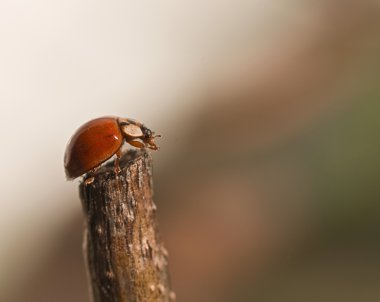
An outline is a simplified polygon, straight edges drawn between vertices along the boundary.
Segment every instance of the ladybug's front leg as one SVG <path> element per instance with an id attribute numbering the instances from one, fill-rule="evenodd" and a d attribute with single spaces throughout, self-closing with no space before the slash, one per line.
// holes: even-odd
<path id="1" fill-rule="evenodd" d="M 135 140 L 132 140 L 128 141 L 128 143 L 135 147 L 143 149 L 141 148 L 148 148 L 154 150 L 158 150 L 158 147 L 154 144 L 149 143 L 145 143 Z"/>
<path id="2" fill-rule="evenodd" d="M 147 146 L 143 143 L 139 141 L 135 140 L 130 140 L 126 142 L 130 143 L 129 144 L 137 148 L 140 148 L 141 149 L 146 147 Z"/>

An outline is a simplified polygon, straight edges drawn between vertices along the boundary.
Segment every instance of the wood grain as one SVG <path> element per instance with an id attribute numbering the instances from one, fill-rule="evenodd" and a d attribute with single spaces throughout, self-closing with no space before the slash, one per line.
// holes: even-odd
<path id="1" fill-rule="evenodd" d="M 120 302 L 141 301 L 148 302 L 175 301 L 175 295 L 170 288 L 168 268 L 168 253 L 164 247 L 159 235 L 156 218 L 156 206 L 153 200 L 152 175 L 152 159 L 146 151 L 130 151 L 122 157 L 120 164 L 121 171 L 118 175 L 114 171 L 112 163 L 98 170 L 92 182 L 87 184 L 83 181 L 80 185 L 80 192 L 85 218 L 84 249 L 91 289 L 92 300 L 96 302 Z"/>

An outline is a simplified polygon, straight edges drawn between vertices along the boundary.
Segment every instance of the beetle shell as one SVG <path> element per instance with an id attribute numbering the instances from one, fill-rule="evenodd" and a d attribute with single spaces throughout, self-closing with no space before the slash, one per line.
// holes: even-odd
<path id="1" fill-rule="evenodd" d="M 116 117 L 102 117 L 90 121 L 81 126 L 72 137 L 66 149 L 64 160 L 65 171 L 68 179 L 73 179 L 95 168 L 113 156 L 121 147 L 123 143 L 123 136 Z"/>

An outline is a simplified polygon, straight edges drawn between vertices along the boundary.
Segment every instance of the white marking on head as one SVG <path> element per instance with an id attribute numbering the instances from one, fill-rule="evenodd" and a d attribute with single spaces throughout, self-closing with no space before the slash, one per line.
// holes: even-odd
<path id="1" fill-rule="evenodd" d="M 144 134 L 143 133 L 140 127 L 136 125 L 132 124 L 127 124 L 129 125 L 122 125 L 121 128 L 122 132 L 128 137 L 133 138 L 138 138 L 143 137 Z"/>

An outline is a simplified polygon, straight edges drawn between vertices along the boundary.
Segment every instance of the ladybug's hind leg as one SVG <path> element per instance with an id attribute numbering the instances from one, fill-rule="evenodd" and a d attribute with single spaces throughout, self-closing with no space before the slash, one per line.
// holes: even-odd
<path id="1" fill-rule="evenodd" d="M 85 185 L 88 185 L 94 182 L 95 176 L 94 178 L 95 172 L 99 169 L 99 165 L 98 167 L 96 167 L 90 170 L 87 174 L 85 181 L 84 180 Z"/>
<path id="2" fill-rule="evenodd" d="M 91 177 L 87 177 L 84 182 L 85 185 L 88 185 L 94 182 L 95 179 L 94 176 L 89 176 Z"/>

